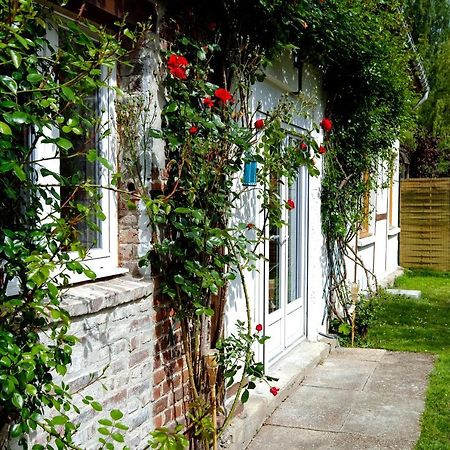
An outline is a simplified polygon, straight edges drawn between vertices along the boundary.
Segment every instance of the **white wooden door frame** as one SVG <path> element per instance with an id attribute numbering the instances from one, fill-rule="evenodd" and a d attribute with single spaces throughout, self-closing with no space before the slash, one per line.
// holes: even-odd
<path id="1" fill-rule="evenodd" d="M 279 284 L 280 308 L 270 314 L 269 309 L 269 262 L 265 262 L 264 279 L 264 320 L 266 332 L 272 338 L 265 344 L 264 353 L 264 362 L 267 367 L 281 357 L 286 351 L 299 342 L 306 336 L 307 311 L 307 254 L 308 222 L 309 176 L 306 168 L 302 167 L 299 172 L 299 178 L 295 185 L 295 192 L 284 183 L 282 195 L 285 201 L 291 196 L 295 198 L 296 208 L 291 211 L 285 210 L 282 217 L 287 223 L 290 215 L 295 214 L 296 243 L 301 245 L 296 248 L 296 257 L 295 266 L 299 284 L 296 291 L 298 295 L 295 300 L 288 302 L 289 296 L 289 226 L 285 226 L 280 229 L 277 240 L 279 244 L 278 249 L 279 253 Z M 265 253 L 269 260 L 269 244 L 267 243 Z M 270 347 L 275 348 L 270 352 Z"/>

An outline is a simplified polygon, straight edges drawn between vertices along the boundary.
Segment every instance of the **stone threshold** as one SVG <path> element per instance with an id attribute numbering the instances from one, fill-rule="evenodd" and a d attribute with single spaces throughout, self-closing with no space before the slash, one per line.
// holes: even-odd
<path id="1" fill-rule="evenodd" d="M 220 440 L 220 449 L 239 450 L 245 449 L 265 422 L 285 399 L 295 391 L 305 378 L 315 367 L 326 359 L 332 349 L 336 346 L 336 342 L 330 338 L 320 342 L 314 342 L 304 341 L 299 344 L 273 365 L 268 371 L 270 375 L 280 379 L 272 384 L 281 389 L 276 397 L 269 393 L 269 388 L 266 383 L 260 383 L 251 394 L 249 399 L 242 411 L 233 420 Z"/>

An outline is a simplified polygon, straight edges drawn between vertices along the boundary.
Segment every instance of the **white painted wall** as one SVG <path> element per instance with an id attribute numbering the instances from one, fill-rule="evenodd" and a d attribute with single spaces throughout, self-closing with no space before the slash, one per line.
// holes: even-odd
<path id="1" fill-rule="evenodd" d="M 397 141 L 394 146 L 395 158 L 394 169 L 392 181 L 392 188 L 388 187 L 381 189 L 371 194 L 371 203 L 373 207 L 371 214 L 369 230 L 369 236 L 355 240 L 353 247 L 357 252 L 364 264 L 376 277 L 381 284 L 398 270 L 398 242 L 400 230 L 398 219 L 399 197 L 399 142 Z M 355 266 L 352 261 L 348 261 L 347 264 L 349 281 L 358 283 L 361 289 L 365 290 L 367 287 L 367 279 L 363 269 L 357 266 L 355 273 Z M 379 182 L 389 182 L 389 175 L 385 169 L 380 175 Z"/>

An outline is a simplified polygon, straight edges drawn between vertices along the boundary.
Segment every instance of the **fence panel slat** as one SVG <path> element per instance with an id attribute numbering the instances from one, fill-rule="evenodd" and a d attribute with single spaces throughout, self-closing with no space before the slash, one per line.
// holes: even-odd
<path id="1" fill-rule="evenodd" d="M 400 225 L 401 229 L 400 240 L 400 264 L 407 268 L 425 268 L 442 271 L 450 271 L 450 177 L 440 179 L 414 179 L 402 180 L 400 184 Z"/>

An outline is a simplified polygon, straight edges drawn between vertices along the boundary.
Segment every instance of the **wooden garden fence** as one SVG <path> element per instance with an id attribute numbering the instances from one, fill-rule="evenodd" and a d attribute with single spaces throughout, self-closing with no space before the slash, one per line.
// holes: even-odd
<path id="1" fill-rule="evenodd" d="M 441 271 L 450 271 L 450 178 L 442 178 L 440 179 L 412 179 L 402 180 L 400 184 L 400 225 L 401 229 L 400 240 L 400 265 L 406 268 L 424 268 Z"/>

